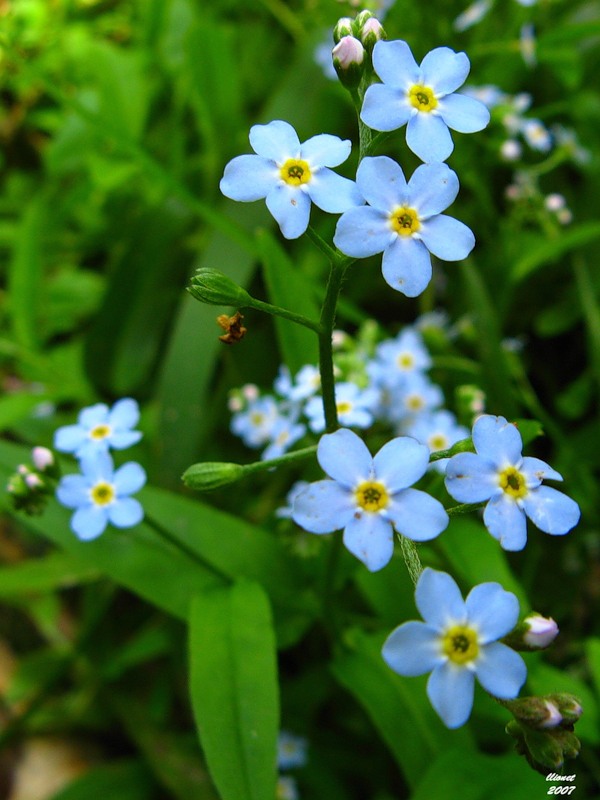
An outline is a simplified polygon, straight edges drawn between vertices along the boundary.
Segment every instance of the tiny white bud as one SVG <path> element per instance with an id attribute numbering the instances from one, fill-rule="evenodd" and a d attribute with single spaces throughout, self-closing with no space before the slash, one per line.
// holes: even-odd
<path id="1" fill-rule="evenodd" d="M 25 482 L 29 489 L 33 489 L 37 488 L 43 485 L 43 483 L 39 476 L 33 473 L 31 473 L 25 476 Z"/>
<path id="2" fill-rule="evenodd" d="M 242 395 L 247 401 L 251 402 L 257 399 L 259 395 L 259 391 L 258 387 L 254 384 L 245 384 L 241 389 Z"/>
<path id="3" fill-rule="evenodd" d="M 563 195 L 558 193 L 551 193 L 545 197 L 544 203 L 546 208 L 550 211 L 554 212 L 558 211 L 566 206 L 566 201 Z"/>
<path id="4" fill-rule="evenodd" d="M 522 148 L 519 142 L 513 139 L 508 139 L 502 143 L 500 150 L 502 158 L 507 161 L 517 161 L 521 156 L 522 152 Z"/>
<path id="5" fill-rule="evenodd" d="M 546 648 L 556 637 L 559 631 L 557 623 L 551 618 L 546 618 L 538 614 L 531 614 L 523 621 L 529 628 L 523 636 L 524 642 L 530 647 L 538 649 Z"/>
<path id="6" fill-rule="evenodd" d="M 560 224 L 565 225 L 570 224 L 573 219 L 573 215 L 570 209 L 566 208 L 562 208 L 557 213 L 557 218 Z"/>
<path id="7" fill-rule="evenodd" d="M 332 51 L 332 56 L 337 69 L 348 70 L 351 66 L 362 64 L 365 55 L 365 51 L 361 42 L 352 36 L 344 36 L 336 45 Z"/>
<path id="8" fill-rule="evenodd" d="M 39 446 L 32 449 L 32 460 L 35 467 L 38 471 L 43 471 L 54 464 L 54 455 L 50 449 Z"/>

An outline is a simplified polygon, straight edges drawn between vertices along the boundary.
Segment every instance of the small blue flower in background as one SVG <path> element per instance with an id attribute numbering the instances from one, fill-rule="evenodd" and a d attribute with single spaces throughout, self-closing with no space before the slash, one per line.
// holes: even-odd
<path id="1" fill-rule="evenodd" d="M 383 341 L 376 346 L 375 358 L 368 364 L 368 373 L 370 377 L 377 385 L 389 388 L 393 388 L 407 380 L 410 375 L 427 370 L 431 367 L 431 358 L 420 333 L 414 329 L 406 327 L 395 338 Z"/>
<path id="2" fill-rule="evenodd" d="M 118 401 L 110 409 L 106 404 L 100 403 L 83 409 L 78 416 L 78 424 L 65 426 L 56 430 L 54 437 L 54 448 L 62 452 L 72 453 L 78 458 L 83 458 L 102 452 L 107 452 L 110 448 L 120 450 L 131 446 L 141 439 L 142 433 L 133 429 L 138 423 L 140 414 L 137 402 L 129 397 Z"/>
<path id="3" fill-rule="evenodd" d="M 271 439 L 274 428 L 280 416 L 280 408 L 272 396 L 264 396 L 251 400 L 245 409 L 234 414 L 231 421 L 231 431 L 242 439 L 245 445 L 252 448 L 258 448 L 268 443 Z"/>
<path id="4" fill-rule="evenodd" d="M 441 213 L 455 200 L 460 187 L 456 174 L 445 164 L 422 165 L 416 169 L 408 183 L 400 166 L 387 156 L 365 157 L 357 170 L 357 184 L 369 205 L 352 208 L 344 213 L 338 221 L 333 243 L 344 253 L 355 258 L 364 258 L 383 252 L 382 270 L 384 279 L 393 288 L 410 297 L 415 297 L 422 293 L 431 279 L 432 271 L 430 253 L 443 260 L 452 261 L 464 259 L 473 249 L 475 241 L 472 231 L 460 221 Z"/>
<path id="5" fill-rule="evenodd" d="M 373 458 L 364 443 L 355 433 L 347 429 L 340 429 L 333 433 L 321 436 L 316 456 L 322 468 L 332 478 L 312 483 L 295 498 L 293 516 L 295 522 L 309 532 L 320 534 L 328 533 L 344 528 L 344 545 L 372 571 L 377 571 L 386 565 L 392 557 L 394 528 L 403 535 L 416 541 L 425 541 L 435 538 L 448 525 L 448 517 L 442 505 L 423 491 L 410 488 L 427 470 L 429 455 L 427 447 L 408 437 L 395 438 L 382 447 Z"/>
<path id="6" fill-rule="evenodd" d="M 470 716 L 473 703 L 475 676 L 487 692 L 500 699 L 515 699 L 526 678 L 526 666 L 521 656 L 497 640 L 509 633 L 518 622 L 519 604 L 515 594 L 505 591 L 499 583 L 484 583 L 474 587 L 464 601 L 457 585 L 450 575 L 427 568 L 420 575 L 415 594 L 416 605 L 426 622 L 410 621 L 396 628 L 384 643 L 382 655 L 387 664 L 400 675 L 410 677 L 431 673 L 427 686 L 427 694 L 434 708 L 448 728 L 457 728 L 464 724 Z"/>
<path id="7" fill-rule="evenodd" d="M 362 389 L 352 382 L 341 382 L 335 386 L 336 409 L 340 425 L 355 427 L 363 429 L 370 427 L 374 419 L 374 409 L 379 400 L 379 393 L 372 389 Z M 306 404 L 304 411 L 309 420 L 309 425 L 312 431 L 318 433 L 325 430 L 325 420 L 322 397 L 311 397 Z"/>
<path id="8" fill-rule="evenodd" d="M 80 464 L 82 474 L 64 476 L 57 487 L 56 496 L 61 504 L 76 511 L 71 519 L 71 528 L 80 540 L 87 541 L 97 538 L 104 530 L 109 522 L 117 528 L 127 528 L 138 524 L 143 518 L 144 513 L 141 504 L 130 496 L 141 489 L 146 481 L 146 474 L 142 467 L 135 462 L 128 462 L 115 471 L 112 459 L 108 453 L 100 452 L 93 456 L 87 455 L 82 458 Z"/>
<path id="9" fill-rule="evenodd" d="M 297 422 L 297 415 L 293 413 L 288 416 L 283 414 L 277 418 L 270 433 L 270 441 L 268 445 L 261 455 L 261 460 L 267 460 L 277 458 L 284 454 L 288 449 L 306 433 L 306 425 Z"/>
<path id="10" fill-rule="evenodd" d="M 300 797 L 295 779 L 291 776 L 285 775 L 278 775 L 275 800 L 299 800 Z"/>
<path id="11" fill-rule="evenodd" d="M 446 487 L 451 496 L 462 503 L 476 503 L 488 501 L 484 511 L 484 524 L 505 550 L 515 551 L 523 549 L 527 540 L 527 516 L 540 530 L 553 535 L 567 534 L 579 522 L 580 512 L 577 503 L 559 491 L 541 484 L 544 479 L 562 480 L 562 476 L 540 459 L 522 456 L 522 438 L 516 427 L 501 416 L 482 415 L 475 422 L 472 433 L 476 453 L 460 453 L 450 459 L 446 469 Z"/>
<path id="12" fill-rule="evenodd" d="M 307 749 L 308 743 L 305 738 L 284 730 L 279 733 L 277 747 L 277 765 L 280 770 L 286 770 L 305 766 L 307 762 Z"/>
<path id="13" fill-rule="evenodd" d="M 426 55 L 419 67 L 416 62 L 407 43 L 401 40 L 376 42 L 372 56 L 374 69 L 384 83 L 370 85 L 366 91 L 360 116 L 365 124 L 376 131 L 393 131 L 407 124 L 406 141 L 409 148 L 424 162 L 444 162 L 455 148 L 448 128 L 461 133 L 472 133 L 482 130 L 489 123 L 490 115 L 486 106 L 474 98 L 455 93 L 467 78 L 470 68 L 469 60 L 465 53 L 457 53 L 446 47 L 436 48 Z"/>
<path id="14" fill-rule="evenodd" d="M 329 134 L 318 134 L 301 144 L 294 128 L 287 122 L 276 120 L 264 125 L 254 125 L 250 131 L 250 142 L 256 154 L 239 155 L 226 165 L 219 187 L 225 196 L 237 201 L 248 202 L 265 199 L 267 207 L 279 225 L 283 236 L 289 239 L 296 239 L 305 232 L 309 223 L 311 201 L 325 212 L 340 213 L 364 202 L 354 182 L 335 173 L 330 168 L 342 164 L 350 154 L 351 142 Z"/>
<path id="15" fill-rule="evenodd" d="M 419 441 L 427 445 L 431 453 L 448 449 L 457 442 L 469 438 L 469 432 L 464 426 L 459 425 L 453 413 L 444 409 L 423 414 L 414 419 L 410 425 L 406 428 L 405 432 Z M 432 468 L 444 474 L 449 459 L 440 459 L 432 463 Z"/>

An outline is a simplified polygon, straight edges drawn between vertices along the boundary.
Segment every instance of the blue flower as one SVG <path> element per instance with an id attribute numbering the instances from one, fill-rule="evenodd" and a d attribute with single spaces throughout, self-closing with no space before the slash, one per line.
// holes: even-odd
<path id="1" fill-rule="evenodd" d="M 406 430 L 407 434 L 427 445 L 431 453 L 448 449 L 457 442 L 469 438 L 469 431 L 463 426 L 458 424 L 455 416 L 450 411 L 444 409 L 420 415 L 414 419 Z M 437 471 L 444 473 L 449 459 L 440 459 L 432 463 L 432 467 Z"/>
<path id="2" fill-rule="evenodd" d="M 107 451 L 111 448 L 119 450 L 127 448 L 138 442 L 142 436 L 141 432 L 132 430 L 138 423 L 140 414 L 137 402 L 129 398 L 118 400 L 110 409 L 106 404 L 100 403 L 83 409 L 78 416 L 78 424 L 65 426 L 57 429 L 54 435 L 54 447 L 61 452 L 73 453 L 77 458 L 83 458 Z"/>
<path id="3" fill-rule="evenodd" d="M 363 441 L 349 429 L 341 429 L 321 437 L 316 454 L 323 470 L 332 478 L 312 483 L 295 498 L 293 520 L 307 531 L 318 534 L 328 533 L 344 528 L 344 545 L 372 571 L 377 571 L 386 565 L 392 557 L 394 528 L 401 534 L 416 541 L 425 541 L 435 538 L 448 525 L 448 517 L 442 505 L 426 493 L 409 487 L 422 477 L 428 467 L 429 455 L 427 447 L 408 437 L 398 437 L 385 444 L 373 459 Z"/>
<path id="4" fill-rule="evenodd" d="M 407 43 L 401 40 L 377 42 L 372 53 L 374 69 L 384 83 L 371 85 L 366 91 L 360 117 L 371 128 L 380 131 L 393 131 L 407 124 L 406 140 L 409 148 L 422 160 L 428 162 L 442 162 L 448 158 L 454 147 L 449 128 L 461 133 L 470 133 L 482 130 L 488 124 L 490 117 L 488 109 L 476 99 L 455 92 L 466 80 L 470 67 L 469 60 L 465 53 L 457 53 L 446 47 L 436 48 L 426 55 L 419 67 L 416 62 Z"/>
<path id="5" fill-rule="evenodd" d="M 379 398 L 379 393 L 372 389 L 361 389 L 353 382 L 342 382 L 335 385 L 336 409 L 340 425 L 356 427 L 362 429 L 370 427 L 374 419 L 374 410 Z M 306 404 L 304 411 L 309 420 L 309 426 L 313 432 L 319 433 L 325 430 L 325 418 L 322 397 L 311 397 Z"/>
<path id="6" fill-rule="evenodd" d="M 411 677 L 431 672 L 427 687 L 428 696 L 434 708 L 448 728 L 457 728 L 464 724 L 470 716 L 473 703 L 475 676 L 487 692 L 500 699 L 514 699 L 526 679 L 526 666 L 520 655 L 498 641 L 515 627 L 519 614 L 519 605 L 515 594 L 505 591 L 499 583 L 484 583 L 473 588 L 464 602 L 457 584 L 450 575 L 427 568 L 420 575 L 415 594 L 416 604 L 426 622 L 410 621 L 396 628 L 384 643 L 382 654 L 385 661 L 399 675 Z"/>
<path id="7" fill-rule="evenodd" d="M 296 412 L 291 412 L 290 415 L 282 415 L 277 418 L 270 433 L 270 442 L 261 455 L 261 460 L 268 460 L 280 457 L 297 441 L 306 434 L 306 425 L 297 422 Z"/>
<path id="8" fill-rule="evenodd" d="M 143 487 L 146 481 L 146 474 L 142 467 L 135 462 L 129 462 L 114 470 L 113 461 L 108 453 L 99 453 L 94 456 L 84 456 L 80 463 L 82 474 L 64 476 L 58 485 L 56 495 L 62 505 L 76 510 L 71 519 L 71 528 L 80 540 L 87 541 L 97 538 L 104 530 L 109 522 L 117 528 L 127 528 L 138 524 L 143 518 L 143 509 L 140 503 L 129 496 Z"/>
<path id="9" fill-rule="evenodd" d="M 291 769 L 305 766 L 307 762 L 307 749 L 308 743 L 305 738 L 283 730 L 279 733 L 277 745 L 277 763 L 278 769 L 283 770 Z"/>
<path id="10" fill-rule="evenodd" d="M 341 251 L 352 257 L 363 258 L 383 252 L 382 270 L 384 279 L 393 288 L 410 297 L 415 297 L 422 293 L 430 281 L 432 273 L 430 253 L 443 260 L 452 261 L 464 259 L 472 251 L 475 241 L 472 231 L 460 221 L 441 213 L 455 200 L 460 186 L 456 174 L 445 164 L 422 165 L 416 169 L 408 184 L 400 166 L 387 156 L 365 157 L 357 170 L 357 185 L 370 205 L 353 208 L 345 212 L 338 221 L 333 241 Z"/>
<path id="11" fill-rule="evenodd" d="M 250 131 L 250 142 L 257 155 L 248 154 L 236 157 L 226 165 L 219 187 L 225 196 L 237 201 L 249 202 L 265 198 L 268 209 L 278 223 L 284 238 L 295 239 L 305 232 L 309 223 L 311 201 L 328 213 L 340 213 L 364 202 L 354 182 L 333 172 L 329 168 L 343 163 L 350 154 L 351 142 L 329 134 L 316 135 L 301 144 L 293 127 L 284 121 L 276 120 L 266 125 L 254 125 Z"/>
<path id="12" fill-rule="evenodd" d="M 272 437 L 274 428 L 280 417 L 280 409 L 274 398 L 268 395 L 250 401 L 246 409 L 233 414 L 230 427 L 233 433 L 241 438 L 246 446 L 253 448 L 258 448 L 268 443 Z"/>
<path id="13" fill-rule="evenodd" d="M 522 456 L 522 439 L 516 427 L 501 416 L 482 415 L 475 422 L 472 433 L 476 453 L 460 453 L 451 458 L 446 469 L 446 487 L 451 496 L 460 502 L 473 503 L 488 501 L 484 511 L 484 524 L 505 550 L 515 551 L 523 549 L 527 539 L 526 516 L 543 532 L 555 535 L 564 535 L 579 522 L 580 512 L 578 504 L 557 490 L 542 485 L 543 479 L 562 480 L 561 475 L 540 459 Z"/>

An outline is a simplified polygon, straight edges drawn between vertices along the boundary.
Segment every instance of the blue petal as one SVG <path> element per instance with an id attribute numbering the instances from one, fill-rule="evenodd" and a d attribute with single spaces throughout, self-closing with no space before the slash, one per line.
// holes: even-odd
<path id="1" fill-rule="evenodd" d="M 361 482 L 371 479 L 373 470 L 373 460 L 367 447 L 360 437 L 350 430 L 342 428 L 333 433 L 323 435 L 319 442 L 317 453 L 319 463 L 324 471 L 332 478 L 348 489 L 353 489 Z"/>
<path id="2" fill-rule="evenodd" d="M 409 190 L 408 204 L 416 209 L 421 220 L 439 214 L 455 201 L 459 188 L 458 176 L 445 163 L 422 164 L 414 172 L 408 184 Z"/>
<path id="3" fill-rule="evenodd" d="M 386 510 L 386 514 L 393 522 L 396 529 L 401 534 L 414 541 L 428 541 L 436 537 L 447 527 L 449 520 L 447 513 L 440 502 L 425 492 L 409 488 L 394 494 Z"/>
<path id="4" fill-rule="evenodd" d="M 433 628 L 421 622 L 415 621 L 410 621 L 396 628 L 387 638 L 382 649 L 382 656 L 385 661 L 396 673 L 408 677 L 413 677 L 427 673 L 443 662 L 443 658 L 440 654 L 439 633 Z"/>
<path id="5" fill-rule="evenodd" d="M 344 527 L 354 513 L 356 506 L 353 496 L 350 492 L 345 490 L 337 483 L 331 480 L 323 480 L 311 484 L 295 497 L 292 517 L 295 522 L 307 531 L 320 534 L 329 533 Z"/>
<path id="6" fill-rule="evenodd" d="M 121 431 L 113 432 L 108 438 L 108 442 L 111 447 L 118 450 L 127 448 L 138 442 L 142 437 L 142 433 L 138 431 L 128 431 Z"/>
<path id="7" fill-rule="evenodd" d="M 432 88 L 436 95 L 445 95 L 453 92 L 465 82 L 470 70 L 469 60 L 464 52 L 457 53 L 448 47 L 439 47 L 431 51 L 425 56 L 420 65 L 423 77 L 423 84 Z"/>
<path id="8" fill-rule="evenodd" d="M 458 261 L 467 257 L 475 245 L 475 239 L 471 230 L 463 223 L 451 217 L 441 214 L 423 222 L 419 231 L 421 239 L 432 254 L 445 261 Z"/>
<path id="9" fill-rule="evenodd" d="M 84 541 L 88 541 L 97 538 L 104 530 L 107 524 L 108 519 L 106 507 L 102 507 L 90 505 L 88 506 L 80 507 L 74 514 L 71 520 L 71 527 L 78 538 Z"/>
<path id="10" fill-rule="evenodd" d="M 494 642 L 484 647 L 476 665 L 476 677 L 484 689 L 494 696 L 503 699 L 514 699 L 527 678 L 527 667 L 522 657 L 507 646 L 499 642 Z"/>
<path id="11" fill-rule="evenodd" d="M 366 91 L 360 115 L 361 120 L 369 127 L 377 131 L 392 131 L 403 127 L 415 113 L 414 107 L 409 103 L 405 89 L 396 88 L 386 84 L 373 84 Z"/>
<path id="12" fill-rule="evenodd" d="M 409 437 L 398 437 L 385 444 L 374 457 L 373 461 L 375 472 L 375 479 L 383 482 L 389 491 L 393 493 L 411 486 L 425 474 L 429 461 L 429 451 L 426 446 Z"/>
<path id="13" fill-rule="evenodd" d="M 382 274 L 387 283 L 394 289 L 401 292 L 409 297 L 415 297 L 423 292 L 431 280 L 432 270 L 430 255 L 424 243 L 414 237 L 403 237 L 398 235 L 395 241 L 384 252 L 382 263 Z"/>
<path id="14" fill-rule="evenodd" d="M 523 457 L 520 470 L 526 477 L 528 487 L 539 485 L 542 480 L 548 479 L 562 481 L 562 476 L 545 462 L 540 459 L 532 457 Z"/>
<path id="15" fill-rule="evenodd" d="M 532 490 L 523 498 L 522 504 L 526 514 L 540 530 L 553 535 L 563 535 L 569 532 L 578 522 L 580 518 L 580 510 L 578 504 L 566 495 L 550 487 L 542 486 Z"/>
<path id="16" fill-rule="evenodd" d="M 465 600 L 469 623 L 477 627 L 479 633 L 478 637 L 481 644 L 485 645 L 502 637 L 512 631 L 518 621 L 519 615 L 519 603 L 517 598 L 513 593 L 506 591 L 499 583 L 490 582 L 480 584 L 472 589 Z"/>
<path id="17" fill-rule="evenodd" d="M 450 459 L 446 468 L 445 486 L 447 490 L 452 497 L 462 503 L 476 503 L 488 500 L 499 488 L 497 471 L 495 467 L 480 456 L 473 453 L 460 453 Z"/>
<path id="18" fill-rule="evenodd" d="M 524 548 L 527 540 L 526 513 L 521 509 L 515 500 L 503 493 L 489 501 L 484 511 L 484 523 L 491 535 L 499 541 L 503 549 L 510 551 L 518 551 Z"/>
<path id="19" fill-rule="evenodd" d="M 146 484 L 146 474 L 143 468 L 137 462 L 128 462 L 117 469 L 114 475 L 114 484 L 118 496 L 130 495 L 140 490 Z"/>
<path id="20" fill-rule="evenodd" d="M 112 459 L 106 450 L 99 450 L 90 455 L 86 454 L 80 458 L 80 462 L 81 472 L 92 485 L 101 480 L 104 481 L 112 482 L 114 468 Z"/>
<path id="21" fill-rule="evenodd" d="M 407 89 L 412 85 L 419 82 L 420 70 L 407 43 L 401 40 L 381 41 L 376 43 L 372 56 L 373 65 L 376 72 L 383 82 L 398 88 Z"/>
<path id="22" fill-rule="evenodd" d="M 366 157 L 361 161 L 357 171 L 357 184 L 365 199 L 370 205 L 386 214 L 386 218 L 397 205 L 404 205 L 408 202 L 409 192 L 408 185 L 401 167 L 391 158 L 384 156 Z"/>
<path id="23" fill-rule="evenodd" d="M 408 121 L 406 139 L 408 147 L 424 162 L 443 162 L 449 157 L 455 147 L 447 126 L 441 117 L 435 113 L 419 112 Z"/>
<path id="24" fill-rule="evenodd" d="M 490 120 L 490 112 L 484 104 L 474 98 L 459 94 L 453 94 L 439 100 L 437 111 L 448 127 L 460 133 L 471 133 L 483 130 L 488 124 Z"/>
<path id="25" fill-rule="evenodd" d="M 115 403 L 109 413 L 109 423 L 112 428 L 130 429 L 136 426 L 139 421 L 140 415 L 138 403 L 133 398 L 124 398 Z"/>
<path id="26" fill-rule="evenodd" d="M 350 154 L 352 145 L 350 140 L 343 140 L 336 136 L 328 134 L 320 134 L 310 138 L 301 145 L 301 158 L 307 161 L 312 169 L 319 167 L 335 167 L 346 161 Z"/>
<path id="27" fill-rule="evenodd" d="M 54 447 L 61 452 L 72 453 L 76 452 L 87 440 L 87 429 L 80 425 L 70 425 L 59 428 L 55 431 L 54 438 Z"/>
<path id="28" fill-rule="evenodd" d="M 118 500 L 107 507 L 109 521 L 116 527 L 121 528 L 127 528 L 136 525 L 141 522 L 144 516 L 144 512 L 142 506 L 137 500 L 128 497 Z"/>
<path id="29" fill-rule="evenodd" d="M 308 227 L 310 215 L 310 198 L 302 189 L 287 185 L 282 182 L 271 189 L 266 198 L 266 204 L 270 212 L 279 224 L 283 236 L 288 239 L 295 239 L 302 235 Z"/>
<path id="30" fill-rule="evenodd" d="M 333 241 L 336 247 L 347 255 L 357 258 L 364 258 L 384 251 L 394 239 L 396 234 L 392 231 L 389 224 L 388 215 L 374 208 L 361 206 L 362 207 L 353 208 L 343 214 L 338 221 Z"/>
<path id="31" fill-rule="evenodd" d="M 249 138 L 251 146 L 258 155 L 281 164 L 289 158 L 297 158 L 300 153 L 300 141 L 294 128 L 286 121 L 276 120 L 264 125 L 255 125 L 250 130 Z"/>
<path id="32" fill-rule="evenodd" d="M 99 403 L 90 407 L 84 408 L 78 416 L 78 423 L 85 428 L 91 428 L 99 424 L 103 424 L 108 422 L 109 409 L 107 405 L 103 403 Z"/>
<path id="33" fill-rule="evenodd" d="M 56 497 L 61 504 L 69 508 L 77 508 L 90 502 L 90 483 L 81 475 L 68 475 L 61 478 L 56 490 Z"/>
<path id="34" fill-rule="evenodd" d="M 387 565 L 393 554 L 393 529 L 391 523 L 376 513 L 364 512 L 357 517 L 357 511 L 345 525 L 343 540 L 346 547 L 349 551 L 365 564 L 368 570 L 372 572 L 377 571 Z"/>
<path id="35" fill-rule="evenodd" d="M 311 199 L 319 208 L 329 213 L 342 213 L 352 208 L 364 205 L 364 200 L 355 182 L 339 175 L 324 167 L 314 174 L 308 186 L 308 193 Z"/>
<path id="36" fill-rule="evenodd" d="M 250 202 L 265 198 L 271 190 L 278 182 L 280 178 L 279 171 L 273 162 L 256 155 L 242 155 L 235 158 L 226 165 L 224 173 L 219 185 L 223 195 L 236 201 L 243 202 Z"/>
<path id="37" fill-rule="evenodd" d="M 427 686 L 427 693 L 432 705 L 447 727 L 453 729 L 462 726 L 468 719 L 472 709 L 474 694 L 474 674 L 469 669 L 458 667 L 449 661 L 432 671 Z"/>
<path id="38" fill-rule="evenodd" d="M 472 437 L 477 453 L 502 469 L 508 465 L 519 465 L 521 461 L 522 441 L 520 434 L 516 426 L 508 422 L 503 416 L 481 415 L 476 421 L 473 427 Z"/>
<path id="39" fill-rule="evenodd" d="M 420 577 L 416 587 L 415 596 L 416 605 L 424 620 L 432 627 L 439 631 L 443 631 L 448 625 L 465 623 L 467 619 L 466 607 L 459 589 L 455 581 L 449 574 L 429 568 L 425 568 Z"/>

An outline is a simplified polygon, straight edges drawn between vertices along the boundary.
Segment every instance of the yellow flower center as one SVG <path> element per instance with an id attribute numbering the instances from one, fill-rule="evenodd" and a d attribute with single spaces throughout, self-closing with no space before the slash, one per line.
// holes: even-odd
<path id="1" fill-rule="evenodd" d="M 373 513 L 377 512 L 387 507 L 390 498 L 384 485 L 378 482 L 371 481 L 367 481 L 360 484 L 355 491 L 355 496 L 357 504 L 363 509 L 368 512 Z"/>
<path id="2" fill-rule="evenodd" d="M 442 650 L 444 654 L 448 656 L 449 660 L 458 665 L 463 665 L 477 658 L 479 650 L 478 639 L 476 631 L 464 625 L 455 625 L 446 630 L 442 639 Z"/>
<path id="3" fill-rule="evenodd" d="M 447 439 L 443 434 L 433 434 L 429 439 L 429 447 L 432 452 L 447 449 L 448 444 Z"/>
<path id="4" fill-rule="evenodd" d="M 414 361 L 412 354 L 408 353 L 403 353 L 398 356 L 397 361 L 397 365 L 402 369 L 410 369 L 413 367 Z"/>
<path id="5" fill-rule="evenodd" d="M 264 423 L 265 418 L 263 414 L 259 412 L 253 412 L 250 416 L 251 423 L 255 426 L 259 426 Z"/>
<path id="6" fill-rule="evenodd" d="M 100 440 L 110 435 L 111 429 L 109 425 L 105 424 L 99 424 L 90 430 L 90 437 L 96 440 Z"/>
<path id="7" fill-rule="evenodd" d="M 91 489 L 91 496 L 93 501 L 96 505 L 103 506 L 112 502 L 115 497 L 115 493 L 113 485 L 106 482 L 100 481 Z"/>
<path id="8" fill-rule="evenodd" d="M 407 408 L 411 410 L 416 411 L 420 410 L 423 406 L 423 398 L 418 395 L 412 395 L 407 397 L 406 404 Z"/>
<path id="9" fill-rule="evenodd" d="M 280 169 L 280 175 L 282 180 L 289 185 L 296 186 L 309 182 L 311 178 L 311 172 L 307 162 L 299 159 L 288 159 Z"/>
<path id="10" fill-rule="evenodd" d="M 521 473 L 513 466 L 509 466 L 499 474 L 499 484 L 505 493 L 516 499 L 522 498 L 526 496 L 528 492 L 525 476 Z"/>
<path id="11" fill-rule="evenodd" d="M 341 401 L 336 404 L 337 413 L 342 414 L 350 412 L 352 408 L 352 404 L 348 401 Z"/>
<path id="12" fill-rule="evenodd" d="M 413 107 L 422 112 L 431 112 L 437 107 L 438 103 L 433 91 L 430 87 L 419 85 L 413 85 L 409 91 L 408 95 L 409 101 Z"/>
<path id="13" fill-rule="evenodd" d="M 394 209 L 390 216 L 390 222 L 393 229 L 399 234 L 403 236 L 410 236 L 419 230 L 421 226 L 419 220 L 416 210 L 403 206 Z"/>

